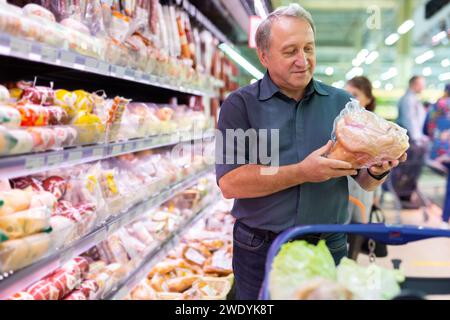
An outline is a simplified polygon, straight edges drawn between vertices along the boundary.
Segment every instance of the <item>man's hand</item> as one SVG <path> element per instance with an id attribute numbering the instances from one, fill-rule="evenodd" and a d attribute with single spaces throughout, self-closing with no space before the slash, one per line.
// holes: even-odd
<path id="1" fill-rule="evenodd" d="M 326 145 L 313 152 L 299 164 L 300 173 L 303 181 L 306 182 L 315 182 L 313 183 L 323 182 L 328 180 L 334 178 L 352 175 L 356 175 L 357 171 L 353 169 L 350 163 L 343 161 L 325 158 L 324 155 L 330 151 L 332 147 L 332 141 L 330 140 Z"/>
<path id="2" fill-rule="evenodd" d="M 383 161 L 382 163 L 373 166 L 368 169 L 372 175 L 379 176 L 392 169 L 396 167 L 401 163 L 406 161 L 407 159 L 407 153 L 404 153 L 398 160 L 388 161 Z"/>

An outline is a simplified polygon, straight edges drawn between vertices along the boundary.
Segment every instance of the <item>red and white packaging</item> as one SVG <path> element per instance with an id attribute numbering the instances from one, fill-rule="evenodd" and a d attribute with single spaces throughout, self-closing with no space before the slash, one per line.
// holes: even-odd
<path id="1" fill-rule="evenodd" d="M 75 289 L 81 282 L 81 278 L 77 277 L 78 276 L 74 273 L 68 272 L 63 270 L 59 270 L 51 276 L 50 276 L 49 280 L 56 286 L 59 291 L 59 301 Z"/>
<path id="2" fill-rule="evenodd" d="M 89 262 L 87 258 L 81 257 L 76 257 L 64 265 L 61 269 L 69 273 L 75 274 L 75 275 L 81 279 L 84 279 L 89 271 Z"/>
<path id="3" fill-rule="evenodd" d="M 85 280 L 81 285 L 79 288 L 79 289 L 89 300 L 94 299 L 95 296 L 98 291 L 99 291 L 100 287 L 96 280 Z"/>
<path id="4" fill-rule="evenodd" d="M 56 285 L 49 280 L 44 279 L 39 281 L 33 285 L 28 288 L 26 292 L 32 296 L 34 300 L 58 300 L 60 295 L 60 293 Z"/>
<path id="5" fill-rule="evenodd" d="M 10 300 L 35 300 L 33 296 L 30 294 L 24 291 L 23 292 L 19 292 L 15 294 L 9 298 L 7 299 Z"/>
<path id="6" fill-rule="evenodd" d="M 87 298 L 82 291 L 78 290 L 74 291 L 65 297 L 64 300 L 87 300 Z"/>

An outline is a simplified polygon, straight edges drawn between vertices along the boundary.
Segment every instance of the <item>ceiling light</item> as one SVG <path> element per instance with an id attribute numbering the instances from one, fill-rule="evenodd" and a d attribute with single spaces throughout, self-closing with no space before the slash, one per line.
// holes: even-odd
<path id="1" fill-rule="evenodd" d="M 249 62 L 236 51 L 226 43 L 222 43 L 219 45 L 219 49 L 220 49 L 226 54 L 234 61 L 255 78 L 259 79 L 263 78 L 264 74 Z"/>
<path id="2" fill-rule="evenodd" d="M 325 74 L 329 76 L 333 75 L 334 73 L 334 68 L 332 67 L 327 67 L 325 70 Z"/>
<path id="3" fill-rule="evenodd" d="M 434 55 L 434 51 L 430 50 L 422 54 L 417 57 L 416 57 L 415 61 L 417 64 L 421 64 L 433 58 L 435 54 Z"/>
<path id="4" fill-rule="evenodd" d="M 415 24 L 413 20 L 406 20 L 405 22 L 398 27 L 397 32 L 402 35 L 406 33 L 413 28 Z"/>
<path id="5" fill-rule="evenodd" d="M 447 81 L 450 80 L 450 72 L 445 72 L 447 73 L 443 73 L 439 75 L 439 80 L 443 82 L 443 81 Z"/>
<path id="6" fill-rule="evenodd" d="M 400 36 L 398 35 L 400 34 L 394 33 L 390 35 L 385 39 L 385 43 L 387 46 L 391 46 L 392 45 L 399 40 Z"/>
<path id="7" fill-rule="evenodd" d="M 364 72 L 363 68 L 359 67 L 353 67 L 346 75 L 346 79 L 349 80 L 357 76 L 361 76 Z"/>
<path id="8" fill-rule="evenodd" d="M 255 11 L 257 15 L 264 19 L 268 17 L 267 11 L 264 4 L 263 4 L 262 0 L 254 0 L 254 5 Z"/>
<path id="9" fill-rule="evenodd" d="M 450 60 L 447 58 L 443 59 L 441 62 L 441 66 L 445 68 L 450 66 Z"/>
<path id="10" fill-rule="evenodd" d="M 436 34 L 432 37 L 432 44 L 435 45 L 439 44 L 441 41 L 447 37 L 447 33 L 446 31 L 442 31 Z"/>
<path id="11" fill-rule="evenodd" d="M 369 65 L 375 61 L 379 56 L 379 53 L 376 51 L 374 51 L 370 53 L 365 60 L 365 62 L 368 66 Z"/>
<path id="12" fill-rule="evenodd" d="M 341 80 L 333 83 L 332 82 L 332 86 L 338 88 L 343 88 L 345 84 L 345 82 Z"/>
<path id="13" fill-rule="evenodd" d="M 429 67 L 425 67 L 422 71 L 423 76 L 427 77 L 431 75 L 432 73 L 432 69 Z"/>
<path id="14" fill-rule="evenodd" d="M 393 90 L 394 87 L 392 83 L 386 83 L 384 89 L 385 87 L 385 90 L 389 91 Z"/>
<path id="15" fill-rule="evenodd" d="M 384 81 L 388 80 L 396 76 L 398 73 L 397 69 L 395 67 L 391 67 L 389 70 L 381 75 L 381 79 Z"/>
<path id="16" fill-rule="evenodd" d="M 373 82 L 373 85 L 372 83 L 373 88 L 378 89 L 381 87 L 381 82 L 378 80 L 377 80 Z"/>

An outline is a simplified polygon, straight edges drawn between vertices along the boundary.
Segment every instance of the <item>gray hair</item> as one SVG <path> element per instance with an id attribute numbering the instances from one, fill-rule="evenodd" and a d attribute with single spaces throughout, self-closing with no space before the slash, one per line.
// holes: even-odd
<path id="1" fill-rule="evenodd" d="M 257 48 L 266 52 L 269 48 L 271 32 L 272 22 L 282 17 L 292 17 L 306 20 L 310 24 L 312 29 L 315 35 L 315 26 L 311 14 L 297 3 L 292 3 L 289 5 L 280 7 L 267 16 L 268 17 L 261 22 L 256 32 L 255 36 Z"/>

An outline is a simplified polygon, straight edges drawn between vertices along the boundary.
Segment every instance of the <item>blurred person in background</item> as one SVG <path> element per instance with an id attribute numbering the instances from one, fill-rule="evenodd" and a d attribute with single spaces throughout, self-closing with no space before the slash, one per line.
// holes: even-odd
<path id="1" fill-rule="evenodd" d="M 381 190 L 381 186 L 375 191 L 369 192 L 360 187 L 358 183 L 353 179 L 348 179 L 349 193 L 349 218 L 351 223 L 357 223 L 380 222 L 378 221 L 368 221 L 375 201 Z M 374 112 L 376 107 L 376 100 L 372 91 L 372 85 L 369 79 L 363 76 L 357 76 L 348 81 L 345 88 L 349 93 L 359 101 L 360 105 L 368 111 Z M 349 257 L 356 260 L 359 253 L 360 253 L 365 241 L 364 236 L 354 235 L 348 235 L 349 249 Z"/>
<path id="2" fill-rule="evenodd" d="M 448 173 L 450 169 L 450 84 L 447 84 L 445 88 L 444 95 L 430 108 L 425 125 L 425 133 L 430 137 L 431 141 L 430 159 L 446 167 L 447 171 L 447 184 L 442 217 L 444 222 L 448 223 L 450 218 L 450 176 Z"/>
<path id="3" fill-rule="evenodd" d="M 408 157 L 407 161 L 397 168 L 392 175 L 393 186 L 396 193 L 402 203 L 402 208 L 415 209 L 420 207 L 417 197 L 412 197 L 417 189 L 417 183 L 421 173 L 425 160 L 425 156 L 427 152 L 429 139 L 423 132 L 423 128 L 426 116 L 426 111 L 419 98 L 419 96 L 425 88 L 425 79 L 421 76 L 413 76 L 409 81 L 409 86 L 406 92 L 399 101 L 398 106 L 398 111 L 399 115 L 397 121 L 400 126 L 407 129 L 410 140 L 410 148 L 408 151 Z"/>

